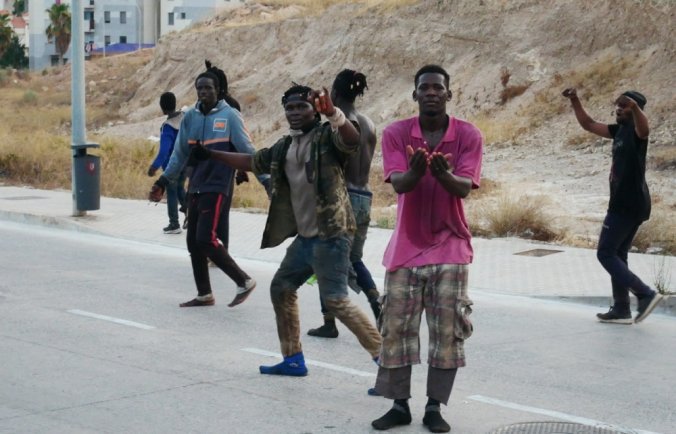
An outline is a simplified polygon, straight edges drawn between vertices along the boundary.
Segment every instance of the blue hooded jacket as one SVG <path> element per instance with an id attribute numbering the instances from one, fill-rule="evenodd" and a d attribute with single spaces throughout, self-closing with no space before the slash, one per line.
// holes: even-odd
<path id="1" fill-rule="evenodd" d="M 199 109 L 201 102 L 197 104 L 187 112 L 183 118 L 169 163 L 163 174 L 169 181 L 175 182 L 189 159 L 191 148 L 199 143 L 212 150 L 246 153 L 252 155 L 255 151 L 240 113 L 229 105 L 223 100 L 219 100 L 216 106 L 205 116 Z M 190 177 L 189 193 L 202 193 L 213 192 L 226 194 L 230 192 L 235 172 L 233 168 L 214 160 L 197 161 Z M 259 182 L 263 183 L 267 176 L 258 177 Z"/>

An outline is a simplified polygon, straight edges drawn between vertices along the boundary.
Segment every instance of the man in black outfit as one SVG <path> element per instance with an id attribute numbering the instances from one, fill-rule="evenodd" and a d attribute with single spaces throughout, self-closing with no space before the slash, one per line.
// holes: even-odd
<path id="1" fill-rule="evenodd" d="M 616 123 L 609 125 L 597 122 L 585 112 L 574 88 L 570 88 L 563 91 L 563 96 L 569 98 L 578 123 L 587 131 L 602 137 L 613 139 L 612 150 L 612 163 L 610 175 L 610 196 L 608 209 L 599 238 L 597 250 L 597 259 L 610 275 L 614 302 L 607 313 L 598 313 L 597 317 L 601 322 L 625 324 L 639 323 L 649 315 L 662 298 L 660 294 L 650 288 L 629 270 L 627 260 L 633 239 L 642 222 L 649 219 L 651 208 L 650 196 L 645 179 L 645 167 L 649 133 L 649 122 L 643 111 L 647 101 L 644 95 L 636 91 L 626 91 L 615 100 Z M 638 312 L 633 322 L 630 309 L 629 290 L 638 298 Z"/>

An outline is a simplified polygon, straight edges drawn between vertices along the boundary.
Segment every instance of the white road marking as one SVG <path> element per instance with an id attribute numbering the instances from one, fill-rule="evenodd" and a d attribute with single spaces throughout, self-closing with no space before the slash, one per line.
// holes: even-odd
<path id="1" fill-rule="evenodd" d="M 373 373 L 353 369 L 337 365 L 309 359 L 305 359 L 306 365 L 316 366 L 340 372 L 346 373 L 363 377 L 374 377 L 377 376 Z M 282 355 L 279 353 L 271 352 L 255 348 L 242 348 L 241 350 L 251 353 L 271 357 L 282 358 Z"/>
<path id="2" fill-rule="evenodd" d="M 76 309 L 68 310 L 68 312 L 73 314 L 107 321 L 119 324 L 142 329 L 147 330 L 151 330 L 156 328 L 153 326 L 127 320 L 89 312 Z"/>
<path id="3" fill-rule="evenodd" d="M 520 411 L 533 413 L 547 416 L 571 422 L 598 428 L 603 428 L 613 430 L 625 434 L 661 434 L 654 432 L 628 428 L 610 424 L 604 422 L 572 415 L 556 411 L 527 406 L 493 398 L 487 397 L 480 395 L 472 395 L 467 398 L 477 401 Z"/>

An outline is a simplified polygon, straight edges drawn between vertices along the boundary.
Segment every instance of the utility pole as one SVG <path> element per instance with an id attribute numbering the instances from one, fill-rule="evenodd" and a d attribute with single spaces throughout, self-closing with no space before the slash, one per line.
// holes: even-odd
<path id="1" fill-rule="evenodd" d="M 86 143 L 85 78 L 84 58 L 85 54 L 84 45 L 84 20 L 82 0 L 73 0 L 71 4 L 71 78 L 72 132 L 71 147 L 73 159 L 72 164 L 72 180 L 73 216 L 85 216 L 87 210 L 96 210 L 100 208 L 100 157 L 86 154 L 89 148 L 99 148 L 98 144 Z"/>

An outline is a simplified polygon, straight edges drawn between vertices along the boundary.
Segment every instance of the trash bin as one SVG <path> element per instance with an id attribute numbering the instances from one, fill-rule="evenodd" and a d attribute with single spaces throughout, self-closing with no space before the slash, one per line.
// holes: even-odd
<path id="1" fill-rule="evenodd" d="M 73 174 L 74 178 L 73 185 L 73 192 L 75 204 L 78 211 L 96 210 L 100 209 L 100 157 L 98 156 L 87 154 L 87 148 L 99 148 L 98 144 L 91 143 L 83 145 L 73 146 Z"/>

